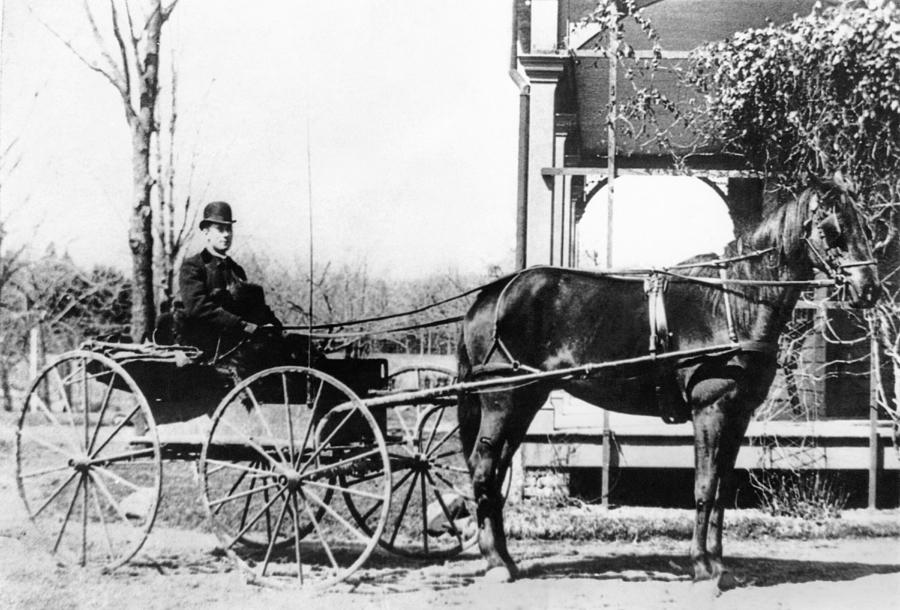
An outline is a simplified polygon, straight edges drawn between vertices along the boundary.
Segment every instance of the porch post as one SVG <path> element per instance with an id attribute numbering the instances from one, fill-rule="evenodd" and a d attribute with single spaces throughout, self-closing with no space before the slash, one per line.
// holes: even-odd
<path id="1" fill-rule="evenodd" d="M 542 169 L 554 166 L 556 142 L 555 123 L 556 111 L 555 102 L 557 85 L 561 79 L 567 58 L 563 56 L 520 55 L 520 62 L 530 83 L 529 116 L 528 176 L 526 214 L 527 238 L 524 250 L 526 266 L 553 263 L 552 249 L 553 199 L 553 178 L 542 175 Z"/>

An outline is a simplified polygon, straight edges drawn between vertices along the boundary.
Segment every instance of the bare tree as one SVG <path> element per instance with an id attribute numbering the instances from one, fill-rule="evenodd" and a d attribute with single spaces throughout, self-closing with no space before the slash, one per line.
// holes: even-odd
<path id="1" fill-rule="evenodd" d="M 162 304 L 169 304 L 175 293 L 176 272 L 186 246 L 192 237 L 198 214 L 197 200 L 194 196 L 194 183 L 198 154 L 196 145 L 191 153 L 190 161 L 186 164 L 180 162 L 178 152 L 184 149 L 180 125 L 179 86 L 179 74 L 173 51 L 170 57 L 167 104 L 160 111 L 160 131 L 155 152 L 158 197 L 154 214 L 156 277 Z"/>
<path id="2" fill-rule="evenodd" d="M 152 149 L 159 132 L 159 125 L 156 118 L 159 89 L 159 58 L 163 28 L 179 0 L 107 0 L 102 11 L 106 18 L 101 22 L 99 4 L 83 0 L 84 11 L 97 48 L 93 54 L 86 54 L 44 22 L 45 26 L 88 68 L 104 77 L 118 93 L 121 98 L 132 141 L 133 195 L 128 239 L 132 258 L 133 297 L 131 315 L 131 333 L 136 338 L 152 335 L 155 319 L 153 268 L 153 198 L 155 182 L 152 169 Z"/>
<path id="3" fill-rule="evenodd" d="M 20 322 L 21 299 L 19 293 L 15 290 L 14 279 L 24 267 L 23 255 L 25 248 L 21 246 L 15 249 L 4 249 L 4 240 L 6 232 L 1 220 L 0 222 L 0 396 L 3 402 L 3 409 L 8 411 L 12 410 L 12 398 L 10 372 L 15 365 L 20 361 L 23 350 L 17 348 L 16 341 L 21 337 L 20 333 L 15 332 Z"/>

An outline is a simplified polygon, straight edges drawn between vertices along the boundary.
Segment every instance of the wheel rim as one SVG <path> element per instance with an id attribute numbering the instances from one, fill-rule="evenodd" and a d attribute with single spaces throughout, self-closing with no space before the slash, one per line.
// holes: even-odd
<path id="1" fill-rule="evenodd" d="M 156 518 L 162 482 L 160 447 L 151 411 L 145 398 L 130 375 L 119 365 L 105 356 L 83 351 L 65 353 L 40 373 L 29 388 L 18 424 L 16 439 L 16 476 L 18 489 L 41 543 L 63 563 L 84 565 L 97 564 L 109 570 L 120 566 L 136 554 L 143 544 Z"/>
<path id="2" fill-rule="evenodd" d="M 420 390 L 453 383 L 456 378 L 456 372 L 448 368 L 437 366 L 408 366 L 392 371 L 388 378 L 388 387 L 392 390 L 402 391 L 415 389 Z"/>
<path id="3" fill-rule="evenodd" d="M 392 506 L 379 542 L 385 548 L 400 555 L 419 558 L 439 558 L 455 555 L 475 542 L 477 534 L 474 524 L 474 506 L 469 475 L 459 444 L 459 427 L 455 417 L 448 410 L 455 410 L 454 406 L 434 405 L 421 412 L 411 441 L 391 444 Z M 374 513 L 354 509 L 352 514 L 366 531 L 374 531 Z M 406 407 L 394 414 L 400 422 L 406 415 Z M 353 498 L 347 498 L 348 504 L 353 507 Z M 345 485 L 351 485 L 353 481 L 345 481 Z"/>
<path id="4" fill-rule="evenodd" d="M 356 525 L 343 499 L 348 493 L 362 503 L 376 506 L 375 515 L 386 516 L 390 500 L 390 486 L 371 473 L 390 472 L 387 451 L 378 423 L 351 389 L 332 377 L 306 367 L 288 366 L 270 369 L 253 375 L 236 386 L 222 401 L 214 414 L 209 435 L 202 450 L 200 467 L 204 485 L 204 503 L 214 529 L 224 549 L 240 566 L 258 580 L 302 585 L 307 588 L 327 587 L 348 577 L 369 557 L 378 539 Z M 373 482 L 356 489 L 346 489 L 340 484 L 343 475 L 361 479 L 367 477 Z"/>

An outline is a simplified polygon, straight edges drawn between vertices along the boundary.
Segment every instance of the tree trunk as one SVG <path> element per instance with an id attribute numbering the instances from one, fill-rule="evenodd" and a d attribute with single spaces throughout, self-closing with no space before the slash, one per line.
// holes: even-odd
<path id="1" fill-rule="evenodd" d="M 133 127 L 133 191 L 134 201 L 129 230 L 129 244 L 132 257 L 132 285 L 131 334 L 133 339 L 139 341 L 152 335 L 155 319 L 153 276 L 153 242 L 151 201 L 150 154 L 150 134 L 138 125 Z"/>
<path id="2" fill-rule="evenodd" d="M 151 177 L 151 145 L 153 136 L 158 130 L 155 118 L 156 103 L 158 95 L 158 72 L 160 39 L 164 20 L 158 3 L 146 26 L 147 46 L 137 81 L 138 106 L 136 115 L 131 115 L 129 121 L 132 132 L 133 156 L 133 179 L 134 199 L 129 234 L 129 243 L 132 256 L 133 283 L 132 290 L 132 338 L 139 341 L 153 336 L 156 314 L 154 302 L 152 200 L 153 181 Z"/>
<path id="3" fill-rule="evenodd" d="M 3 411 L 13 411 L 13 403 L 9 371 L 9 366 L 7 362 L 2 362 L 0 365 L 0 395 L 2 395 L 3 407 Z"/>

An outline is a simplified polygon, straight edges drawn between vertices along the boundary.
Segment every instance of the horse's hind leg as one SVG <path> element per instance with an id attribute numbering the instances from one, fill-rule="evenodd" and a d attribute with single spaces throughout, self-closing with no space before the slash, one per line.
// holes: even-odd
<path id="1" fill-rule="evenodd" d="M 498 392 L 481 395 L 481 415 L 480 424 L 469 461 L 477 509 L 480 549 L 487 563 L 487 577 L 492 580 L 509 581 L 516 577 L 517 569 L 508 551 L 504 528 L 502 512 L 504 501 L 501 488 L 504 476 L 514 453 L 518 447 L 530 422 L 542 402 L 538 401 L 535 406 L 515 401 L 511 392 Z"/>

